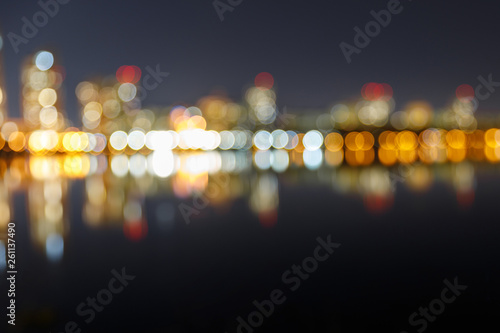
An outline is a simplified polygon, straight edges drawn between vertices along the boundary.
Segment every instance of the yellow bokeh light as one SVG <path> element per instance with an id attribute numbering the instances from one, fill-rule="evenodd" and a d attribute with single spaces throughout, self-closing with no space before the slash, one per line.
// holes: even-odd
<path id="1" fill-rule="evenodd" d="M 373 136 L 370 132 L 364 131 L 363 131 L 356 137 L 356 141 L 359 148 L 363 150 L 369 150 L 373 148 L 374 144 L 375 141 Z M 359 138 L 362 137 L 362 139 Z"/>
<path id="2" fill-rule="evenodd" d="M 401 163 L 406 164 L 410 164 L 415 162 L 418 156 L 417 151 L 418 150 L 399 150 L 398 153 L 398 159 Z"/>
<path id="3" fill-rule="evenodd" d="M 338 166 L 343 162 L 344 156 L 344 152 L 341 148 L 340 150 L 334 150 L 336 151 L 329 150 L 325 151 L 325 160 L 328 165 L 333 166 Z"/>
<path id="4" fill-rule="evenodd" d="M 457 163 L 462 161 L 465 160 L 467 150 L 464 148 L 454 148 L 450 146 L 449 148 L 448 146 L 447 153 L 448 159 L 452 162 Z"/>
<path id="5" fill-rule="evenodd" d="M 71 148 L 70 151 L 79 151 L 81 146 L 81 138 L 79 134 L 80 133 L 72 133 L 69 140 L 70 148 Z"/>
<path id="6" fill-rule="evenodd" d="M 200 129 L 205 130 L 207 125 L 206 121 L 202 116 L 196 115 L 191 117 L 187 120 L 187 124 L 186 124 L 188 129 Z"/>
<path id="7" fill-rule="evenodd" d="M 10 222 L 11 216 L 10 212 L 10 208 L 7 202 L 3 201 L 0 201 L 0 212 L 2 212 L 2 214 L 0 214 L 0 228 L 5 229 L 9 222 Z"/>
<path id="8" fill-rule="evenodd" d="M 423 191 L 427 189 L 431 186 L 433 178 L 433 174 L 427 166 L 423 165 L 415 165 L 412 170 L 407 176 L 408 186 L 413 189 L 419 191 Z"/>
<path id="9" fill-rule="evenodd" d="M 464 132 L 460 130 L 455 129 L 450 131 L 446 134 L 446 141 L 451 148 L 456 149 L 463 149 L 467 147 L 467 137 L 465 133 Z"/>
<path id="10" fill-rule="evenodd" d="M 345 138 L 345 145 L 349 150 L 353 151 L 358 150 L 358 147 L 356 143 L 356 138 L 359 133 L 360 132 L 351 132 L 347 134 Z"/>
<path id="11" fill-rule="evenodd" d="M 12 151 L 17 152 L 24 150 L 26 142 L 26 139 L 24 133 L 20 132 L 13 132 L 9 137 L 9 147 Z"/>
<path id="12" fill-rule="evenodd" d="M 390 131 L 384 131 L 379 135 L 378 140 L 380 147 L 384 149 L 391 150 L 396 149 L 396 137 L 397 133 Z"/>
<path id="13" fill-rule="evenodd" d="M 183 118 L 185 117 L 180 116 L 180 117 L 175 118 L 174 123 L 174 127 L 177 132 L 181 132 L 188 129 L 188 119 Z"/>
<path id="14" fill-rule="evenodd" d="M 325 146 L 327 150 L 332 152 L 336 152 L 342 149 L 344 141 L 344 140 L 341 134 L 336 132 L 332 132 L 327 135 L 324 140 Z"/>
<path id="15" fill-rule="evenodd" d="M 391 149 L 386 149 L 382 147 L 378 149 L 378 157 L 380 162 L 384 165 L 389 166 L 394 164 L 397 162 L 397 158 L 398 154 L 397 150 Z"/>
<path id="16" fill-rule="evenodd" d="M 199 104 L 200 108 L 204 110 L 204 114 L 210 119 L 215 119 L 217 120 L 226 118 L 227 113 L 227 105 L 225 101 L 212 97 L 207 97 L 200 100 Z"/>
<path id="17" fill-rule="evenodd" d="M 44 88 L 40 93 L 38 97 L 39 104 L 43 107 L 47 107 L 51 106 L 55 104 L 57 100 L 57 93 L 54 89 L 50 88 Z"/>
<path id="18" fill-rule="evenodd" d="M 45 107 L 41 109 L 39 116 L 42 126 L 46 127 L 50 127 L 54 126 L 57 122 L 58 118 L 58 113 L 56 108 L 52 106 L 48 106 L 50 107 Z"/>
<path id="19" fill-rule="evenodd" d="M 40 180 L 49 179 L 53 179 L 57 178 L 60 174 L 60 166 L 59 159 L 54 156 L 48 157 L 36 156 L 32 156 L 29 160 L 29 167 L 30 173 L 34 179 Z"/>
<path id="20" fill-rule="evenodd" d="M 96 102 L 90 102 L 85 106 L 84 110 L 84 114 L 87 119 L 91 122 L 94 122 L 100 119 L 101 115 L 102 115 L 103 109 L 100 103 Z"/>
<path id="21" fill-rule="evenodd" d="M 489 146 L 485 146 L 484 151 L 485 156 L 488 161 L 492 163 L 496 163 L 500 161 L 500 146 L 495 148 L 493 148 Z"/>
<path id="22" fill-rule="evenodd" d="M 481 130 L 475 130 L 474 132 L 470 133 L 468 133 L 467 138 L 469 143 L 469 147 L 479 149 L 483 149 L 485 144 L 485 132 Z M 500 132 L 498 135 L 499 143 L 500 141 Z"/>
<path id="23" fill-rule="evenodd" d="M 444 162 L 445 159 L 446 161 L 446 154 L 442 153 L 447 151 L 445 149 L 441 149 L 434 147 L 426 148 L 424 147 L 420 147 L 417 152 L 419 158 L 423 163 L 430 164 L 437 162 Z M 444 159 L 443 160 L 443 155 L 444 155 Z"/>
<path id="24" fill-rule="evenodd" d="M 303 152 L 305 149 L 306 148 L 302 148 L 302 151 L 298 151 L 294 149 L 295 150 L 291 151 L 291 162 L 295 165 L 300 166 L 298 167 L 304 166 L 303 153 Z"/>
<path id="25" fill-rule="evenodd" d="M 78 85 L 75 92 L 76 92 L 77 97 L 83 104 L 97 99 L 98 93 L 97 89 L 95 87 L 92 83 L 84 81 L 79 84 Z"/>
<path id="26" fill-rule="evenodd" d="M 303 153 L 305 149 L 305 147 L 303 143 L 303 138 L 305 135 L 304 133 L 300 133 L 296 136 L 298 140 L 298 142 L 294 150 L 299 153 Z M 302 159 L 302 156 L 301 157 Z"/>
<path id="27" fill-rule="evenodd" d="M 484 133 L 484 138 L 485 142 L 488 147 L 495 148 L 500 146 L 500 130 L 495 128 L 491 128 Z"/>
<path id="28" fill-rule="evenodd" d="M 417 148 L 418 144 L 417 136 L 414 132 L 408 131 L 401 131 L 403 132 L 399 132 L 396 136 L 396 140 L 395 140 L 397 148 L 400 150 L 407 151 L 415 150 Z"/>
<path id="29" fill-rule="evenodd" d="M 64 157 L 63 165 L 63 169 L 66 176 L 71 177 L 79 178 L 84 177 L 89 173 L 90 169 L 90 161 L 88 155 L 69 155 Z"/>
<path id="30" fill-rule="evenodd" d="M 442 148 L 446 147 L 446 131 L 442 130 L 432 129 L 426 129 L 419 134 L 418 141 L 421 146 L 427 148 L 434 147 L 438 147 Z"/>
<path id="31" fill-rule="evenodd" d="M 9 141 L 9 138 L 11 134 L 16 132 L 19 131 L 18 125 L 16 123 L 12 122 L 7 122 L 2 125 L 0 133 L 1 135 L 6 141 Z"/>
<path id="32" fill-rule="evenodd" d="M 485 158 L 485 154 L 484 147 L 482 148 L 474 148 L 470 147 L 467 151 L 467 156 L 470 160 L 477 161 L 483 161 Z"/>
<path id="33" fill-rule="evenodd" d="M 41 152 L 44 148 L 42 142 L 41 136 L 41 131 L 34 131 L 30 136 L 28 142 L 28 146 L 29 150 L 35 153 Z"/>
<path id="34" fill-rule="evenodd" d="M 431 120 L 432 116 L 432 108 L 428 103 L 424 102 L 412 102 L 406 106 L 410 128 L 418 130 L 423 128 L 429 124 Z"/>
<path id="35" fill-rule="evenodd" d="M 63 147 L 65 151 L 70 152 L 72 151 L 71 140 L 72 136 L 74 132 L 68 132 L 63 135 L 62 146 Z"/>
<path id="36" fill-rule="evenodd" d="M 352 166 L 356 166 L 367 165 L 371 164 L 374 160 L 375 156 L 375 153 L 373 149 L 365 150 L 351 150 L 349 149 L 345 151 L 345 158 L 348 164 Z"/>
<path id="37" fill-rule="evenodd" d="M 116 118 L 119 114 L 121 110 L 121 106 L 119 102 L 115 99 L 111 99 L 104 102 L 103 107 L 103 112 L 106 117 L 110 119 Z"/>
<path id="38" fill-rule="evenodd" d="M 362 133 L 356 132 L 351 132 L 346 136 L 345 140 L 345 144 L 348 149 L 353 151 L 364 150 L 368 150 L 372 148 L 374 144 L 374 138 L 372 134 L 366 131 L 360 132 Z"/>

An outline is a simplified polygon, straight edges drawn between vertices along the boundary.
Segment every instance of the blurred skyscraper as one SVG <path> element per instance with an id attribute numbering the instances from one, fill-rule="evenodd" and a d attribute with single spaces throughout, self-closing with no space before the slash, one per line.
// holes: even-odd
<path id="1" fill-rule="evenodd" d="M 67 127 L 66 117 L 62 105 L 62 84 L 64 75 L 62 67 L 54 65 L 54 57 L 52 53 L 47 51 L 40 51 L 26 59 L 23 65 L 22 70 L 22 113 L 27 128 L 32 130 L 36 129 L 40 129 L 62 131 Z"/>

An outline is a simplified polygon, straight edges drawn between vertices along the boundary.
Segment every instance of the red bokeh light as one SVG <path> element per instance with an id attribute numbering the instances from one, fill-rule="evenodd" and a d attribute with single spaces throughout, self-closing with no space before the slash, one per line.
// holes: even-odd
<path id="1" fill-rule="evenodd" d="M 136 66 L 129 66 L 125 65 L 118 68 L 118 69 L 116 73 L 116 77 L 119 82 L 122 83 L 131 83 L 135 84 L 136 83 L 140 80 L 142 73 L 142 72 L 140 68 Z"/>
<path id="2" fill-rule="evenodd" d="M 125 221 L 123 228 L 124 233 L 127 238 L 133 241 L 138 241 L 142 239 L 147 235 L 148 227 L 147 222 L 144 220 L 139 220 L 135 221 Z"/>
<path id="3" fill-rule="evenodd" d="M 380 83 L 370 82 L 363 85 L 361 90 L 361 94 L 364 99 L 369 101 L 384 100 L 386 101 L 391 99 L 393 95 L 393 89 L 389 84 L 385 83 Z"/>
<path id="4" fill-rule="evenodd" d="M 272 88 L 274 84 L 274 80 L 273 76 L 270 73 L 264 72 L 258 74 L 255 78 L 255 86 L 259 88 L 264 90 L 268 90 Z"/>
<path id="5" fill-rule="evenodd" d="M 375 214 L 381 214 L 389 210 L 392 206 L 394 201 L 394 197 L 391 195 L 387 196 L 379 195 L 366 195 L 364 198 L 364 204 L 366 208 L 370 213 Z"/>
<path id="6" fill-rule="evenodd" d="M 261 226 L 268 228 L 275 226 L 278 220 L 278 214 L 276 210 L 273 210 L 265 212 L 260 212 L 258 215 Z"/>
<path id="7" fill-rule="evenodd" d="M 382 99 L 386 101 L 390 100 L 393 96 L 393 91 L 392 87 L 388 84 L 386 83 L 382 83 L 383 94 Z"/>
<path id="8" fill-rule="evenodd" d="M 456 90 L 456 96 L 460 101 L 465 102 L 472 100 L 475 96 L 474 88 L 471 86 L 467 84 L 463 84 L 459 86 L 458 86 Z"/>
<path id="9" fill-rule="evenodd" d="M 471 207 L 474 202 L 475 198 L 475 193 L 473 189 L 466 191 L 458 191 L 456 195 L 457 195 L 457 201 L 462 209 Z"/>

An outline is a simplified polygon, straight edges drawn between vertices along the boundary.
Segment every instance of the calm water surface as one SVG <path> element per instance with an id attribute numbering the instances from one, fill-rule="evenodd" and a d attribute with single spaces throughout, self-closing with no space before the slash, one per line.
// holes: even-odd
<path id="1" fill-rule="evenodd" d="M 4 157 L 1 161 L 0 197 L 3 233 L 7 219 L 16 223 L 16 327 L 5 325 L 7 332 L 64 332 L 69 322 L 70 331 L 95 332 L 239 332 L 414 332 L 425 327 L 427 332 L 480 331 L 496 322 L 500 305 L 500 233 L 499 220 L 500 168 L 496 165 L 468 163 L 385 168 L 377 165 L 356 168 L 347 166 L 311 168 L 291 165 L 281 172 L 259 168 L 248 153 L 181 156 L 154 161 L 144 158 L 113 161 L 103 156 L 42 157 Z M 310 260 L 319 244 L 318 238 L 336 243 L 336 249 L 324 261 Z M 438 302 L 446 286 L 445 279 L 467 287 L 448 304 Z M 280 301 L 268 317 L 254 313 L 257 309 L 254 303 L 266 304 L 274 290 L 280 290 Z M 109 294 L 110 282 L 115 277 L 115 289 L 120 286 L 115 276 L 124 271 L 129 278 L 119 292 Z M 410 324 L 409 316 L 432 303 L 437 316 L 429 311 L 429 320 L 419 313 Z M 107 303 L 94 311 L 87 301 L 99 296 Z M 7 291 L 5 261 L 2 265 L 2 295 Z M 309 272 L 293 273 L 293 265 L 303 265 Z M 238 328 L 242 320 L 246 323 L 253 320 L 256 327 Z"/>

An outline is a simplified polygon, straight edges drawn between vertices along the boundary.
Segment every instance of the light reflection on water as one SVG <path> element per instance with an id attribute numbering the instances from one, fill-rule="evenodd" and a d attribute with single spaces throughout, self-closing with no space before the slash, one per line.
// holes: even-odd
<path id="1" fill-rule="evenodd" d="M 64 242 L 70 231 L 69 214 L 75 210 L 77 205 L 68 199 L 72 182 L 80 180 L 84 183 L 81 217 L 87 227 L 111 226 L 122 229 L 126 237 L 133 241 L 143 239 L 148 233 L 148 216 L 153 216 L 167 226 L 177 220 L 188 223 L 208 206 L 231 205 L 235 200 L 244 199 L 263 227 L 272 227 L 277 223 L 280 198 L 280 182 L 285 181 L 292 185 L 326 186 L 341 194 L 353 194 L 363 201 L 365 209 L 370 213 L 379 214 L 389 210 L 394 204 L 394 199 L 400 186 L 419 192 L 426 192 L 435 181 L 444 182 L 454 189 L 459 206 L 470 206 L 474 201 L 476 170 L 486 173 L 497 171 L 498 166 L 489 164 L 474 164 L 468 161 L 432 165 L 420 164 L 397 165 L 390 167 L 375 164 L 359 167 L 344 165 L 330 165 L 325 161 L 325 152 L 319 150 L 297 157 L 297 152 L 275 151 L 219 151 L 177 154 L 171 151 L 157 151 L 147 156 L 141 154 L 105 156 L 85 155 L 21 156 L 0 159 L 0 227 L 6 230 L 8 221 L 15 220 L 12 198 L 15 192 L 27 193 L 25 197 L 32 243 L 52 261 L 61 260 L 64 250 Z M 154 215 L 146 214 L 145 199 L 150 197 L 165 198 L 154 209 Z"/>

